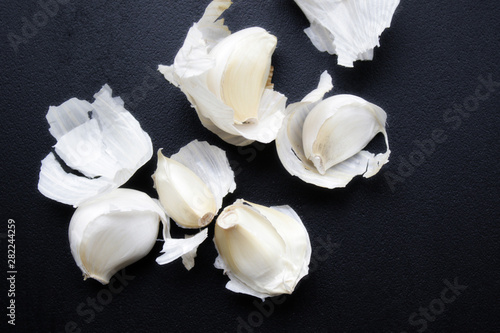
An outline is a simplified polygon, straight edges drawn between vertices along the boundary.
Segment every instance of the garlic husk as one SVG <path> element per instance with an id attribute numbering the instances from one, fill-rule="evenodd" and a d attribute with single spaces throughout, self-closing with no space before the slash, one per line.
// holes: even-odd
<path id="1" fill-rule="evenodd" d="M 210 3 L 201 19 L 190 28 L 184 44 L 176 56 L 173 64 L 169 66 L 160 65 L 158 69 L 168 81 L 181 89 L 195 109 L 203 125 L 228 143 L 241 146 L 250 144 L 254 141 L 268 143 L 274 140 L 284 117 L 286 97 L 274 90 L 270 81 L 272 74 L 271 57 L 277 42 L 276 38 L 260 27 L 247 28 L 232 34 L 219 17 L 232 2 L 215 0 Z"/>
<path id="2" fill-rule="evenodd" d="M 390 153 L 385 126 L 386 114 L 381 108 L 358 97 L 351 95 L 339 95 L 331 97 L 321 102 L 325 92 L 331 89 L 331 78 L 328 73 L 324 72 L 321 77 L 318 88 L 307 96 L 300 102 L 289 105 L 284 123 L 276 140 L 278 155 L 283 165 L 290 174 L 297 176 L 306 182 L 327 188 L 345 187 L 357 174 L 367 178 L 375 175 L 388 160 Z M 362 150 L 373 138 L 378 133 L 384 134 L 387 150 L 383 153 L 375 154 Z"/>
<path id="3" fill-rule="evenodd" d="M 200 228 L 209 224 L 222 205 L 223 197 L 235 189 L 234 174 L 223 150 L 207 143 L 194 140 L 184 147 L 177 153 L 168 158 L 158 151 L 158 162 L 157 169 L 153 175 L 154 185 L 158 193 L 160 202 L 169 216 L 180 226 L 186 228 Z"/>
<path id="4" fill-rule="evenodd" d="M 320 51 L 338 55 L 338 64 L 347 67 L 353 67 L 353 62 L 357 60 L 373 60 L 373 48 L 379 45 L 379 37 L 384 30 L 390 27 L 392 17 L 399 3 L 399 0 L 295 0 L 312 25 L 304 30 L 315 47 Z"/>
<path id="5" fill-rule="evenodd" d="M 242 200 L 237 200 L 234 204 L 225 208 L 216 221 L 214 241 L 219 255 L 216 260 L 215 267 L 223 270 L 231 278 L 225 287 L 234 292 L 248 294 L 262 299 L 283 294 L 291 294 L 302 277 L 307 276 L 311 253 L 311 245 L 307 231 L 299 217 L 289 206 L 267 207 L 255 204 Z"/>
<path id="6" fill-rule="evenodd" d="M 70 204 L 76 207 L 86 200 L 121 186 L 143 165 L 152 157 L 152 144 L 149 135 L 143 130 L 138 122 L 124 107 L 123 100 L 119 97 L 112 97 L 112 90 L 108 85 L 104 85 L 100 91 L 94 95 L 95 100 L 91 105 L 89 102 L 73 98 L 56 107 L 51 106 L 46 117 L 50 125 L 49 131 L 58 141 L 54 147 L 55 153 L 51 152 L 42 161 L 39 178 L 38 189 L 44 195 L 52 199 L 66 204 Z M 65 171 L 58 160 L 55 154 L 69 167 L 80 172 L 84 176 L 79 176 Z"/>

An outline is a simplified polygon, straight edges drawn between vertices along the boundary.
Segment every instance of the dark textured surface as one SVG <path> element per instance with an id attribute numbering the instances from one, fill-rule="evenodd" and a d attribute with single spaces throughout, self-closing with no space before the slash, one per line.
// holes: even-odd
<path id="1" fill-rule="evenodd" d="M 6 272 L 7 240 L 5 236 L 8 218 L 16 220 L 16 332 L 63 332 L 73 327 L 82 332 L 257 332 L 417 332 L 500 332 L 499 132 L 500 83 L 471 112 L 463 115 L 446 111 L 455 105 L 473 101 L 480 77 L 500 82 L 500 4 L 496 1 L 403 1 L 396 12 L 390 29 L 384 32 L 373 62 L 356 63 L 354 70 L 336 66 L 336 57 L 317 51 L 302 31 L 309 24 L 293 1 L 238 1 L 223 15 L 232 31 L 255 25 L 262 26 L 278 37 L 278 46 L 273 59 L 275 88 L 296 102 L 315 86 L 321 72 L 326 69 L 333 75 L 335 88 L 330 94 L 353 93 L 379 105 L 387 111 L 391 159 L 378 175 L 368 180 L 356 178 L 346 189 L 326 190 L 309 185 L 289 175 L 280 164 L 273 144 L 236 149 L 203 128 L 183 94 L 154 72 L 159 63 L 170 65 L 189 28 L 202 14 L 209 1 L 74 1 L 63 6 L 15 51 L 9 43 L 8 33 L 22 35 L 25 18 L 31 22 L 42 7 L 34 0 L 0 2 L 2 31 L 0 40 L 1 128 L 1 270 Z M 36 189 L 40 162 L 54 143 L 44 117 L 50 105 L 58 105 L 71 97 L 89 100 L 107 82 L 117 95 L 125 97 L 127 106 L 152 138 L 155 151 L 160 146 L 168 156 L 193 139 L 205 140 L 224 148 L 238 171 L 236 192 L 225 198 L 226 205 L 241 197 L 266 205 L 290 204 L 303 219 L 316 251 L 310 275 L 302 281 L 293 296 L 266 302 L 260 309 L 253 298 L 232 293 L 223 288 L 228 279 L 212 266 L 217 254 L 210 239 L 200 246 L 196 267 L 188 273 L 179 261 L 162 267 L 154 263 L 162 244 L 158 243 L 147 257 L 126 269 L 126 274 L 135 277 L 113 295 L 95 281 L 83 281 L 69 250 L 67 227 L 74 209 L 43 197 Z M 433 131 L 442 131 L 443 139 L 419 166 L 404 171 L 403 164 L 420 153 L 415 140 L 430 140 Z M 126 185 L 155 195 L 150 176 L 156 167 L 153 158 Z M 446 285 L 444 280 L 468 286 L 442 310 L 438 299 Z M 6 279 L 2 278 L 1 326 L 6 328 Z M 425 321 L 420 313 L 409 320 L 413 313 L 432 305 L 438 313 Z M 92 309 L 87 303 L 98 296 L 110 303 Z M 321 241 L 334 243 L 330 251 L 320 250 Z M 139 92 L 146 78 L 151 88 Z"/>

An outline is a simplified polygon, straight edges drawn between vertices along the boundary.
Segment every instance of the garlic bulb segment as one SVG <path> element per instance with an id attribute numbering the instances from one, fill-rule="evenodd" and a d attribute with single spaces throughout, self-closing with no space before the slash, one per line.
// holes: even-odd
<path id="1" fill-rule="evenodd" d="M 320 51 L 338 55 L 338 64 L 347 67 L 353 67 L 353 62 L 357 60 L 373 60 L 373 48 L 379 45 L 379 37 L 384 30 L 390 26 L 394 12 L 399 4 L 399 0 L 295 0 L 312 25 L 304 31 L 315 47 Z"/>
<path id="2" fill-rule="evenodd" d="M 219 255 L 215 263 L 216 268 L 223 269 L 230 279 L 225 287 L 231 291 L 247 294 L 264 299 L 264 298 L 284 294 L 291 294 L 302 277 L 307 276 L 311 253 L 311 245 L 307 231 L 299 217 L 289 206 L 267 207 L 255 204 L 242 200 L 237 200 L 234 204 L 225 208 L 216 221 L 214 241 Z"/>
<path id="3" fill-rule="evenodd" d="M 232 34 L 218 17 L 231 5 L 229 1 L 214 0 L 210 3 L 201 19 L 190 28 L 183 46 L 176 56 L 173 64 L 169 66 L 160 65 L 159 70 L 169 82 L 180 88 L 195 109 L 203 125 L 227 142 L 236 145 L 247 145 L 255 141 L 268 143 L 274 140 L 283 120 L 286 101 L 286 97 L 274 90 L 271 81 L 273 70 L 270 62 L 277 43 L 276 37 L 259 27 L 247 28 Z"/>
<path id="4" fill-rule="evenodd" d="M 143 131 L 139 123 L 124 107 L 124 103 L 120 97 L 112 97 L 112 90 L 108 85 L 104 85 L 100 91 L 94 95 L 95 100 L 92 104 L 86 101 L 73 98 L 56 107 L 50 107 L 46 117 L 50 127 L 49 132 L 57 139 L 57 143 L 54 147 L 55 152 L 50 152 L 42 162 L 39 178 L 38 189 L 44 195 L 54 200 L 77 207 L 86 200 L 121 186 L 143 165 L 152 157 L 152 144 L 149 135 Z M 66 172 L 61 164 L 61 161 L 71 168 L 80 172 L 81 176 Z"/>
<path id="5" fill-rule="evenodd" d="M 200 228 L 209 224 L 222 205 L 222 200 L 225 195 L 235 190 L 234 174 L 230 167 L 224 151 L 207 143 L 194 140 L 183 148 L 177 153 L 168 158 L 158 151 L 158 162 L 157 169 L 153 175 L 154 184 L 159 196 L 159 200 L 167 213 L 179 226 L 186 228 Z"/>
<path id="6" fill-rule="evenodd" d="M 324 72 L 318 88 L 310 94 L 301 102 L 289 105 L 283 127 L 280 131 L 276 143 L 279 158 L 287 171 L 307 182 L 322 187 L 329 188 L 344 187 L 357 175 L 362 175 L 366 178 L 375 175 L 388 160 L 390 153 L 386 130 L 385 131 L 386 114 L 381 108 L 359 97 L 351 95 L 341 95 L 333 96 L 322 101 L 323 91 L 320 87 L 325 85 L 325 79 L 330 76 Z M 375 154 L 362 150 L 379 132 L 384 135 L 387 149 L 384 153 Z"/>
<path id="7" fill-rule="evenodd" d="M 160 217 L 164 214 L 160 206 L 143 192 L 129 189 L 116 189 L 88 201 L 78 207 L 72 217 L 69 227 L 69 240 L 72 254 L 76 263 L 83 273 L 84 279 L 92 278 L 106 285 L 112 276 L 121 269 L 135 262 L 148 254 L 154 245 L 158 235 Z"/>

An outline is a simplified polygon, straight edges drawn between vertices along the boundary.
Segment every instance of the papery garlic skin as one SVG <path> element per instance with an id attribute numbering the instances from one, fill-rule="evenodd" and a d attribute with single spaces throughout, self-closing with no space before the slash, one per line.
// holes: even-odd
<path id="1" fill-rule="evenodd" d="M 158 162 L 156 171 L 153 175 L 154 185 L 158 193 L 160 202 L 169 216 L 180 226 L 186 228 L 200 228 L 209 224 L 222 205 L 222 198 L 235 189 L 234 175 L 223 149 L 195 140 L 181 148 L 179 152 L 167 158 L 158 150 Z"/>
<path id="2" fill-rule="evenodd" d="M 320 51 L 338 55 L 338 64 L 347 67 L 353 67 L 353 62 L 357 60 L 373 60 L 373 48 L 379 45 L 379 37 L 384 30 L 390 26 L 394 12 L 399 4 L 399 0 L 295 0 L 312 25 L 304 30 L 315 47 Z"/>
<path id="3" fill-rule="evenodd" d="M 385 131 L 386 114 L 381 108 L 356 96 L 350 95 L 339 95 L 331 97 L 321 102 L 324 94 L 332 88 L 330 75 L 325 71 L 322 75 L 317 89 L 310 93 L 300 102 L 292 104 L 287 107 L 287 115 L 276 140 L 276 144 L 278 155 L 283 165 L 289 173 L 298 177 L 304 181 L 322 187 L 331 188 L 345 187 L 355 176 L 359 175 L 368 178 L 376 174 L 388 160 L 390 153 L 386 130 Z M 387 150 L 383 153 L 375 154 L 362 150 L 373 138 L 378 133 L 384 134 Z"/>
<path id="4" fill-rule="evenodd" d="M 46 117 L 50 126 L 49 131 L 58 141 L 54 147 L 55 153 L 49 153 L 42 161 L 39 178 L 38 189 L 43 195 L 54 200 L 77 207 L 83 202 L 91 198 L 112 190 L 122 185 L 143 165 L 153 156 L 152 143 L 150 137 L 141 127 L 138 121 L 125 109 L 123 100 L 119 97 L 112 97 L 112 90 L 108 85 L 104 85 L 100 91 L 94 95 L 95 100 L 92 104 L 86 101 L 73 98 L 56 107 L 51 106 Z M 68 166 L 80 172 L 83 176 L 79 176 L 65 171 L 57 159 L 55 154 Z"/>
<path id="5" fill-rule="evenodd" d="M 154 184 L 159 196 L 159 200 L 169 216 L 177 223 L 188 228 L 198 228 L 203 227 L 210 223 L 215 215 L 217 210 L 214 196 L 208 187 L 195 173 L 185 166 L 175 160 L 165 157 L 159 149 L 158 154 L 158 166 L 153 176 Z"/>
<path id="6" fill-rule="evenodd" d="M 276 37 L 258 27 L 247 28 L 232 34 L 219 17 L 230 5 L 231 1 L 215 0 L 209 4 L 203 16 L 189 31 L 184 44 L 176 56 L 173 64 L 169 66 L 160 65 L 158 69 L 168 81 L 180 88 L 195 109 L 203 125 L 228 143 L 240 146 L 247 145 L 255 141 L 268 143 L 274 140 L 281 125 L 284 114 L 286 100 L 285 96 L 273 90 L 273 86 L 270 82 L 272 74 L 271 57 L 277 42 Z"/>
<path id="7" fill-rule="evenodd" d="M 216 268 L 223 269 L 230 279 L 226 287 L 231 291 L 248 294 L 262 299 L 283 294 L 291 294 L 302 277 L 307 276 L 311 253 L 311 245 L 307 231 L 299 217 L 289 206 L 267 207 L 255 204 L 242 200 L 237 200 L 234 204 L 225 208 L 216 221 L 214 241 L 219 255 L 215 263 Z"/>
<path id="8" fill-rule="evenodd" d="M 92 278 L 104 284 L 109 283 L 110 278 L 118 271 L 147 255 L 155 244 L 158 234 L 160 218 L 163 213 L 160 206 L 145 193 L 129 189 L 117 189 L 85 202 L 77 208 L 71 219 L 68 232 L 71 251 L 76 263 L 83 273 L 84 279 Z"/>

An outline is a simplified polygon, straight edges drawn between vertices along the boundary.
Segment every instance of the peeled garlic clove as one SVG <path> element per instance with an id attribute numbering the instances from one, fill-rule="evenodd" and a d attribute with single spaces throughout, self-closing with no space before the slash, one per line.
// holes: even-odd
<path id="1" fill-rule="evenodd" d="M 193 172 L 188 168 L 172 159 L 164 157 L 160 149 L 158 152 L 158 164 L 157 169 L 154 175 L 154 182 L 162 205 L 170 217 L 180 225 L 191 228 L 196 228 L 206 226 L 213 218 L 216 212 L 215 198 L 203 181 Z"/>
<path id="2" fill-rule="evenodd" d="M 207 8 L 203 16 L 189 31 L 184 44 L 176 56 L 173 65 L 167 66 L 160 65 L 159 70 L 168 81 L 181 89 L 195 109 L 203 125 L 227 142 L 236 145 L 247 145 L 255 141 L 268 143 L 274 140 L 283 120 L 286 101 L 286 97 L 274 90 L 270 81 L 272 74 L 271 57 L 277 42 L 276 37 L 258 27 L 248 28 L 232 34 L 218 17 L 231 5 L 230 1 L 214 0 Z"/>
<path id="3" fill-rule="evenodd" d="M 129 189 L 116 189 L 110 192 L 89 200 L 78 207 L 72 217 L 69 227 L 69 240 L 72 254 L 78 266 L 83 271 L 84 279 L 92 278 L 106 285 L 112 276 L 121 269 L 135 262 L 148 254 L 154 245 L 158 235 L 160 216 L 165 215 L 159 205 L 143 192 Z"/>
<path id="4" fill-rule="evenodd" d="M 271 58 L 277 43 L 277 38 L 261 28 L 255 27 L 239 31 L 225 38 L 211 50 L 210 55 L 215 61 L 215 67 L 210 69 L 207 76 L 209 89 L 220 99 L 234 110 L 234 120 L 235 124 L 250 123 L 257 123 L 261 98 L 268 81 L 271 70 Z"/>
<path id="5" fill-rule="evenodd" d="M 373 48 L 379 45 L 379 37 L 384 30 L 390 26 L 393 15 L 400 1 L 398 0 L 302 0 L 295 0 L 312 25 L 304 30 L 315 47 L 320 51 L 338 55 L 338 64 L 347 67 L 353 67 L 353 62 L 357 60 L 373 60 Z"/>
<path id="6" fill-rule="evenodd" d="M 71 168 L 80 172 L 84 176 L 77 176 L 64 170 L 54 153 L 50 152 L 42 162 L 39 178 L 38 189 L 44 195 L 52 199 L 66 204 L 70 204 L 76 207 L 86 200 L 121 186 L 143 165 L 152 157 L 152 144 L 149 135 L 143 131 L 139 123 L 124 107 L 124 103 L 120 97 L 112 97 L 112 90 L 108 85 L 104 85 L 100 91 L 94 95 L 95 100 L 92 104 L 88 102 L 73 98 L 57 107 L 50 107 L 46 117 L 50 125 L 49 131 L 58 141 L 54 147 L 56 153 L 65 164 Z"/>
<path id="7" fill-rule="evenodd" d="M 385 133 L 386 114 L 381 108 L 358 97 L 351 95 L 337 95 L 328 98 L 316 105 L 306 117 L 303 127 L 303 144 L 305 156 L 313 163 L 320 174 L 324 175 L 327 169 L 353 156 L 363 149 L 374 137 L 379 132 Z"/>
<path id="8" fill-rule="evenodd" d="M 205 142 L 194 140 L 170 158 L 165 157 L 159 149 L 158 154 L 158 162 L 157 169 L 153 175 L 154 183 L 161 203 L 168 215 L 179 225 L 186 228 L 200 228 L 209 224 L 222 205 L 222 200 L 225 195 L 235 190 L 234 174 L 230 167 L 224 151 Z"/>
<path id="9" fill-rule="evenodd" d="M 308 233 L 299 217 L 289 206 L 269 207 L 258 205 L 242 200 L 237 200 L 234 204 L 225 208 L 216 221 L 214 241 L 219 255 L 215 263 L 216 268 L 223 269 L 230 279 L 226 286 L 229 290 L 262 298 L 292 293 L 300 279 L 307 274 L 311 255 L 311 247 Z"/>
<path id="10" fill-rule="evenodd" d="M 387 161 L 390 153 L 385 126 L 386 114 L 381 108 L 358 97 L 351 95 L 340 95 L 331 97 L 321 102 L 323 95 L 331 85 L 331 77 L 324 71 L 317 89 L 304 98 L 301 102 L 289 105 L 287 109 L 288 113 L 276 141 L 278 155 L 284 167 L 292 174 L 307 182 L 326 188 L 344 187 L 357 175 L 362 175 L 366 178 L 374 176 Z M 385 153 L 375 154 L 362 150 L 373 138 L 378 133 L 383 133 L 387 149 Z"/>

